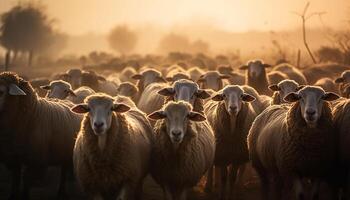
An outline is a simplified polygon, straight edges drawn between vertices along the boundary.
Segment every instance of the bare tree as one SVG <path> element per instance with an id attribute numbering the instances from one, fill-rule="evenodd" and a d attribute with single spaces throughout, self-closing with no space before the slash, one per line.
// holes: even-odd
<path id="1" fill-rule="evenodd" d="M 315 12 L 308 14 L 307 15 L 307 11 L 310 5 L 310 2 L 307 2 L 302 13 L 294 12 L 293 13 L 299 16 L 302 20 L 302 24 L 303 42 L 313 62 L 316 64 L 317 62 L 312 52 L 309 47 L 308 42 L 307 44 L 306 31 L 306 24 L 307 20 L 308 20 L 312 17 L 316 15 L 320 15 L 318 16 L 325 14 L 325 12 Z"/>
<path id="2" fill-rule="evenodd" d="M 109 35 L 108 38 L 109 43 L 112 49 L 122 54 L 122 55 L 129 54 L 135 47 L 137 43 L 138 39 L 137 34 L 129 29 L 126 25 L 120 25 L 122 26 L 117 26 L 113 29 L 112 30 Z"/>

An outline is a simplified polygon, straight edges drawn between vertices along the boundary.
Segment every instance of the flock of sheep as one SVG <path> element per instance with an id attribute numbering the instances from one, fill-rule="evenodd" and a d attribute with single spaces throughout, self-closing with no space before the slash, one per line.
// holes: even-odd
<path id="1" fill-rule="evenodd" d="M 142 199 L 144 178 L 149 174 L 163 191 L 164 199 L 185 200 L 187 191 L 201 182 L 205 182 L 205 192 L 217 192 L 219 199 L 225 200 L 234 198 L 244 186 L 244 177 L 258 175 L 262 190 L 261 197 L 266 200 L 295 199 L 318 199 L 325 196 L 329 199 L 350 199 L 350 100 L 350 71 L 336 65 L 320 66 L 301 70 L 287 63 L 272 66 L 260 60 L 253 60 L 235 70 L 230 66 L 219 66 L 214 70 L 175 64 L 160 70 L 154 67 L 143 67 L 138 70 L 132 67 L 126 67 L 121 71 L 106 75 L 91 71 L 72 69 L 45 79 L 26 80 L 13 72 L 1 72 L 0 77 L 0 160 L 12 174 L 11 199 L 28 199 L 34 181 L 32 175 L 39 171 L 43 171 L 49 166 L 59 166 L 61 171 L 58 193 L 59 197 L 64 198 L 70 173 L 72 170 L 83 193 L 91 199 L 115 199 L 119 200 Z"/>

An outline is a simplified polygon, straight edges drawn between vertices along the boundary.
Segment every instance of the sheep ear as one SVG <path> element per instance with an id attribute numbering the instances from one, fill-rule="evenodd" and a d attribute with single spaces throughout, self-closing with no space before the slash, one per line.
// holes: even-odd
<path id="1" fill-rule="evenodd" d="M 199 89 L 196 94 L 197 97 L 201 99 L 206 99 L 210 97 L 210 95 L 207 91 L 203 89 Z"/>
<path id="2" fill-rule="evenodd" d="M 288 102 L 295 102 L 299 100 L 300 98 L 300 97 L 297 93 L 293 92 L 290 93 L 286 96 L 284 98 L 285 101 Z"/>
<path id="3" fill-rule="evenodd" d="M 262 66 L 266 68 L 272 67 L 272 65 L 264 63 Z"/>
<path id="4" fill-rule="evenodd" d="M 231 76 L 223 74 L 221 74 L 220 77 L 220 79 L 230 79 L 231 77 Z"/>
<path id="5" fill-rule="evenodd" d="M 123 113 L 129 111 L 130 109 L 130 107 L 125 104 L 119 103 L 115 103 L 112 108 L 112 111 L 119 113 Z"/>
<path id="6" fill-rule="evenodd" d="M 188 115 L 188 118 L 192 121 L 200 122 L 201 121 L 205 121 L 206 119 L 206 117 L 201 114 L 200 113 L 191 111 Z"/>
<path id="7" fill-rule="evenodd" d="M 243 100 L 241 101 L 250 102 L 257 100 L 256 99 L 254 96 L 244 93 L 241 98 Z"/>
<path id="8" fill-rule="evenodd" d="M 25 96 L 26 94 L 24 91 L 15 84 L 10 84 L 9 87 L 9 94 L 13 96 Z"/>
<path id="9" fill-rule="evenodd" d="M 133 74 L 135 75 L 131 76 L 132 79 L 139 80 L 143 77 L 142 76 L 141 74 Z"/>
<path id="10" fill-rule="evenodd" d="M 158 95 L 159 94 L 163 96 L 173 96 L 175 94 L 175 90 L 171 87 L 166 87 L 168 88 L 164 88 L 158 91 Z"/>
<path id="11" fill-rule="evenodd" d="M 344 78 L 340 77 L 338 78 L 333 82 L 337 83 L 341 83 L 344 82 Z"/>
<path id="12" fill-rule="evenodd" d="M 267 87 L 272 91 L 280 91 L 280 89 L 277 84 L 273 84 Z"/>
<path id="13" fill-rule="evenodd" d="M 154 112 L 149 115 L 148 116 L 149 119 L 156 120 L 162 119 L 166 118 L 166 115 L 164 111 L 156 111 Z"/>
<path id="14" fill-rule="evenodd" d="M 100 81 L 107 81 L 106 78 L 100 75 L 98 77 L 99 82 Z"/>
<path id="15" fill-rule="evenodd" d="M 79 104 L 77 105 L 72 108 L 71 109 L 72 112 L 76 113 L 81 114 L 89 112 L 90 109 L 89 109 L 87 104 Z"/>
<path id="16" fill-rule="evenodd" d="M 333 101 L 339 99 L 340 97 L 336 94 L 332 92 L 326 92 L 322 98 L 323 100 L 328 101 Z"/>
<path id="17" fill-rule="evenodd" d="M 222 101 L 223 99 L 223 95 L 221 94 L 217 94 L 211 98 L 213 99 L 211 100 L 216 101 Z"/>
<path id="18" fill-rule="evenodd" d="M 41 89 L 47 90 L 51 90 L 51 86 L 49 85 L 43 85 L 45 86 L 40 86 Z"/>
<path id="19" fill-rule="evenodd" d="M 198 82 L 204 82 L 205 81 L 204 76 L 205 75 L 201 75 L 197 81 Z"/>
<path id="20" fill-rule="evenodd" d="M 166 77 L 166 81 L 171 82 L 173 82 L 173 78 L 171 77 Z"/>
<path id="21" fill-rule="evenodd" d="M 243 65 L 238 68 L 241 70 L 247 70 L 248 69 L 248 65 Z"/>
<path id="22" fill-rule="evenodd" d="M 78 97 L 77 96 L 73 90 L 69 89 L 68 92 L 68 94 L 74 97 Z"/>
<path id="23" fill-rule="evenodd" d="M 297 87 L 297 91 L 298 91 L 305 87 L 305 85 L 301 85 Z"/>

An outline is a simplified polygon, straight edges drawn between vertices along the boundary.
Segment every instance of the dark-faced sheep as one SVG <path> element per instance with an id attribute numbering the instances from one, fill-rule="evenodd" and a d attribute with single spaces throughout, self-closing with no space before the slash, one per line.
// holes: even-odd
<path id="1" fill-rule="evenodd" d="M 288 79 L 282 81 L 277 84 L 273 84 L 269 86 L 269 89 L 273 91 L 274 91 L 274 93 L 272 97 L 271 105 L 278 105 L 283 103 L 287 103 L 284 99 L 288 94 L 292 92 L 296 92 L 304 86 L 300 86 L 297 82 L 293 80 Z"/>
<path id="2" fill-rule="evenodd" d="M 281 63 L 273 68 L 273 71 L 279 71 L 287 75 L 289 79 L 296 81 L 297 83 L 301 85 L 305 85 L 308 83 L 306 78 L 302 72 L 294 66 L 290 64 L 286 63 Z"/>
<path id="3" fill-rule="evenodd" d="M 95 94 L 87 98 L 84 103 L 72 108 L 72 111 L 78 113 L 86 113 L 82 122 L 80 130 L 74 148 L 74 154 L 73 158 L 75 173 L 80 184 L 84 192 L 90 197 L 97 199 L 115 199 L 120 200 L 133 199 L 141 195 L 141 191 L 143 179 L 148 172 L 151 152 L 151 145 L 153 136 L 151 127 L 146 117 L 143 113 L 136 109 L 129 110 L 130 107 L 121 103 L 115 103 L 113 97 L 102 94 Z"/>
<path id="4" fill-rule="evenodd" d="M 226 199 L 232 195 L 238 169 L 249 161 L 248 154 L 248 150 L 246 141 L 249 129 L 256 115 L 255 111 L 249 102 L 255 101 L 254 97 L 244 92 L 244 91 L 241 87 L 236 85 L 232 86 L 231 85 L 225 87 L 212 97 L 213 101 L 209 101 L 205 106 L 205 113 L 209 122 L 213 129 L 216 139 L 216 149 L 214 165 L 221 169 L 221 189 L 220 194 L 222 199 Z M 213 174 L 211 169 L 208 175 L 207 189 L 211 188 Z M 228 169 L 230 165 L 230 171 Z"/>
<path id="5" fill-rule="evenodd" d="M 302 185 L 302 179 L 311 179 L 313 183 L 312 198 L 317 200 L 319 193 L 318 188 L 321 181 L 327 181 L 336 159 L 336 135 L 334 129 L 330 104 L 326 101 L 333 101 L 340 97 L 333 93 L 325 92 L 322 88 L 314 86 L 307 86 L 297 92 L 290 93 L 284 98 L 288 102 L 293 102 L 293 105 L 275 105 L 268 108 L 256 118 L 250 130 L 248 138 L 249 153 L 252 164 L 258 173 L 262 184 L 262 199 L 277 200 L 283 199 L 290 195 L 294 186 L 296 199 L 304 199 L 305 195 Z"/>
<path id="6" fill-rule="evenodd" d="M 261 94 L 271 96 L 272 92 L 268 89 L 268 84 L 269 84 L 267 75 L 265 67 L 266 68 L 271 67 L 271 65 L 264 63 L 260 60 L 252 60 L 254 61 L 250 61 L 245 65 L 241 66 L 239 69 L 247 71 L 245 84 L 250 86 L 257 90 L 259 94 Z"/>
<path id="7" fill-rule="evenodd" d="M 211 89 L 215 91 L 218 91 L 224 87 L 224 83 L 223 81 L 224 79 L 228 79 L 231 77 L 228 75 L 220 74 L 219 72 L 215 71 L 208 71 L 201 76 L 197 82 L 200 84 L 201 88 L 207 89 Z"/>
<path id="8" fill-rule="evenodd" d="M 0 121 L 1 137 L 6 138 L 1 140 L 1 146 L 7 146 L 7 148 L 1 148 L 1 160 L 5 163 L 11 163 L 11 170 L 13 170 L 13 179 L 12 198 L 16 198 L 16 195 L 20 194 L 19 190 L 21 183 L 21 165 L 26 166 L 24 173 L 29 172 L 33 169 L 44 169 L 49 165 L 61 166 L 62 170 L 61 175 L 61 180 L 59 188 L 59 194 L 63 195 L 65 184 L 65 174 L 72 164 L 72 155 L 75 138 L 80 126 L 81 117 L 71 112 L 67 104 L 57 101 L 51 101 L 37 96 L 30 84 L 13 73 L 9 72 L 0 73 Z M 24 179 L 23 198 L 28 199 L 32 179 Z"/>
<path id="9" fill-rule="evenodd" d="M 168 100 L 179 101 L 183 100 L 191 104 L 192 105 L 195 112 L 203 113 L 204 111 L 204 104 L 203 100 L 204 100 L 210 97 L 210 95 L 206 90 L 202 89 L 199 88 L 198 84 L 192 81 L 183 79 L 184 80 L 179 80 L 173 83 L 172 86 L 164 88 L 157 93 L 161 94 L 161 95 L 169 97 Z"/>
<path id="10" fill-rule="evenodd" d="M 138 99 L 139 93 L 138 89 L 133 83 L 129 82 L 124 82 L 120 84 L 119 85 L 117 90 L 118 94 L 118 95 L 127 96 L 125 97 L 130 97 L 134 102 L 138 102 Z"/>
<path id="11" fill-rule="evenodd" d="M 162 110 L 153 113 L 148 117 L 154 120 L 158 120 L 154 128 L 155 140 L 151 170 L 151 174 L 154 178 L 162 187 L 164 191 L 166 199 L 181 200 L 186 200 L 186 190 L 196 185 L 213 163 L 215 152 L 215 138 L 212 130 L 206 119 L 202 114 L 192 111 L 192 106 L 186 102 L 181 101 L 179 102 L 170 102 L 164 106 Z"/>

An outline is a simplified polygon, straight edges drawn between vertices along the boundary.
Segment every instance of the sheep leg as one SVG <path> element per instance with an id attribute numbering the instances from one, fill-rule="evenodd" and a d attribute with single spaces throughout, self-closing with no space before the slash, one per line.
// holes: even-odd
<path id="1" fill-rule="evenodd" d="M 21 166 L 16 164 L 15 166 L 8 167 L 10 170 L 12 179 L 11 192 L 9 199 L 11 200 L 14 199 L 19 199 L 20 190 L 21 182 Z"/>
<path id="2" fill-rule="evenodd" d="M 270 192 L 272 197 L 271 199 L 277 200 L 281 200 L 282 198 L 282 191 L 284 188 L 284 184 L 282 178 L 278 175 L 274 175 L 273 178 L 272 186 L 274 187 L 271 187 Z"/>
<path id="3" fill-rule="evenodd" d="M 228 189 L 228 195 L 227 199 L 233 198 L 234 191 L 237 175 L 238 167 L 236 166 L 231 166 L 229 172 Z"/>
<path id="4" fill-rule="evenodd" d="M 66 184 L 67 176 L 68 171 L 66 166 L 62 166 L 61 168 L 60 181 L 58 191 L 58 195 L 57 193 L 58 199 L 65 199 L 66 194 L 65 193 Z"/>
<path id="5" fill-rule="evenodd" d="M 214 177 L 213 175 L 214 179 L 214 188 L 218 189 L 223 187 L 219 184 L 221 184 L 221 168 L 217 166 L 215 166 L 214 169 Z"/>
<path id="6" fill-rule="evenodd" d="M 227 166 L 223 166 L 222 168 L 221 166 L 221 183 L 220 194 L 220 198 L 221 200 L 225 200 L 225 199 L 227 192 Z"/>
<path id="7" fill-rule="evenodd" d="M 210 192 L 212 191 L 213 183 L 213 167 L 210 167 L 207 174 L 207 178 L 206 182 L 205 189 L 206 192 Z"/>
<path id="8" fill-rule="evenodd" d="M 312 193 L 311 191 L 312 196 L 312 200 L 319 200 L 320 184 L 321 183 L 320 180 L 313 180 L 312 183 Z"/>
<path id="9" fill-rule="evenodd" d="M 305 195 L 303 189 L 303 184 L 300 178 L 296 178 L 293 183 L 295 191 L 296 198 L 299 200 L 303 200 L 305 199 Z"/>

